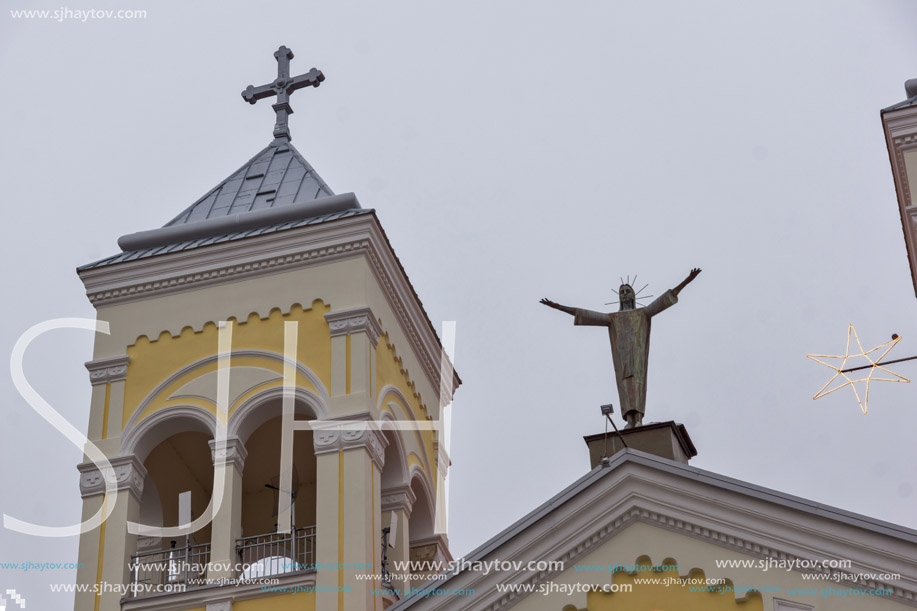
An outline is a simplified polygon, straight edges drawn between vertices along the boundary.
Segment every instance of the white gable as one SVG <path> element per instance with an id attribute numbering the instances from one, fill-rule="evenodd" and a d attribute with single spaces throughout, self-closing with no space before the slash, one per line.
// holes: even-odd
<path id="1" fill-rule="evenodd" d="M 854 582 L 839 578 L 834 587 L 890 589 L 893 593 L 879 601 L 887 609 L 917 606 L 917 532 L 794 497 L 637 451 L 626 450 L 615 455 L 607 467 L 599 467 L 470 554 L 468 560 L 521 561 L 523 567 L 532 561 L 562 561 L 568 568 L 594 554 L 615 549 L 644 528 L 639 546 L 634 542 L 628 554 L 659 554 L 651 560 L 659 563 L 683 549 L 681 562 L 709 563 L 717 553 L 724 558 L 772 559 L 786 563 L 850 561 L 850 566 L 836 572 L 867 574 L 900 574 L 900 578 Z M 584 606 L 586 601 L 570 598 L 560 607 L 539 593 L 521 605 L 526 596 L 498 590 L 497 584 L 543 584 L 555 579 L 572 579 L 568 571 L 533 571 L 523 569 L 488 573 L 466 570 L 426 585 L 447 590 L 474 589 L 474 596 L 418 595 L 395 604 L 391 611 L 461 610 L 494 611 L 518 605 L 524 609 L 550 609 L 560 611 L 568 604 Z M 849 604 L 833 598 L 829 609 L 862 609 L 863 599 L 849 599 Z M 768 611 L 777 603 L 773 595 L 766 599 Z M 736 573 L 737 584 L 752 578 Z M 661 529 L 673 536 L 658 536 Z"/>

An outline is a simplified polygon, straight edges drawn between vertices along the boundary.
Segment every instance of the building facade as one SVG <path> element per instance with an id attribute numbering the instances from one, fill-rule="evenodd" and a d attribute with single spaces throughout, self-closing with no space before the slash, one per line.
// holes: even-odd
<path id="1" fill-rule="evenodd" d="M 290 142 L 287 95 L 297 87 L 322 82 L 318 71 L 290 79 L 288 49 L 280 47 L 277 82 L 242 93 L 250 101 L 277 94 L 274 141 L 162 228 L 121 237 L 122 252 L 78 269 L 101 326 L 88 367 L 92 393 L 86 459 L 79 466 L 84 521 L 105 518 L 80 537 L 78 582 L 92 587 L 76 593 L 76 611 L 247 611 L 270 610 L 405 611 L 886 611 L 917 608 L 917 532 L 690 466 L 697 452 L 684 426 L 669 421 L 586 438 L 592 467 L 583 477 L 461 560 L 450 555 L 442 498 L 450 462 L 443 433 L 444 411 L 460 381 L 374 210 L 362 208 L 353 193 L 335 194 Z M 917 215 L 909 185 L 917 179 L 917 87 L 908 101 L 882 112 L 913 271 Z"/>
<path id="2" fill-rule="evenodd" d="M 917 293 L 917 78 L 905 82 L 906 100 L 882 110 L 880 114 L 889 155 L 892 173 L 897 195 L 899 210 L 913 285 Z"/>
<path id="3" fill-rule="evenodd" d="M 441 490 L 450 463 L 440 436 L 441 406 L 449 402 L 458 379 L 444 361 L 440 343 L 373 210 L 361 208 L 354 194 L 335 195 L 286 138 L 277 139 L 164 227 L 121 238 L 122 253 L 78 269 L 99 320 L 108 322 L 109 334 L 99 334 L 88 369 L 93 390 L 88 437 L 110 461 L 110 466 L 89 459 L 79 466 L 84 519 L 110 511 L 103 524 L 80 539 L 78 582 L 96 585 L 97 591 L 76 594 L 77 611 L 161 609 L 381 609 L 388 605 L 377 577 L 383 555 L 393 560 L 450 558 L 444 524 L 435 522 L 436 491 Z M 116 493 L 106 497 L 105 472 L 112 474 Z M 276 588 L 266 593 L 259 579 L 270 577 Z"/>

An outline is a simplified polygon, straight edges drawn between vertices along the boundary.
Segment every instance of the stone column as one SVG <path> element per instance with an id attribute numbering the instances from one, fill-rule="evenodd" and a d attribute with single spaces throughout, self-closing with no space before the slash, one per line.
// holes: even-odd
<path id="1" fill-rule="evenodd" d="M 216 440 L 209 440 L 214 467 L 215 477 L 222 480 L 224 488 L 221 506 L 214 516 L 211 528 L 211 550 L 210 565 L 207 575 L 208 582 L 231 578 L 235 576 L 234 566 L 238 559 L 235 552 L 235 544 L 242 534 L 241 518 L 242 506 L 242 476 L 247 452 L 241 440 L 235 437 L 231 437 L 218 447 Z"/>
<path id="2" fill-rule="evenodd" d="M 314 442 L 317 464 L 317 498 L 322 501 L 318 503 L 316 560 L 319 565 L 317 578 L 316 609 L 339 610 L 382 608 L 382 594 L 374 594 L 373 589 L 382 589 L 378 580 L 357 580 L 357 573 L 371 574 L 380 572 L 381 538 L 380 476 L 384 458 L 385 438 L 369 421 L 357 421 L 314 430 Z M 334 591 L 350 587 L 350 592 Z"/>
<path id="3" fill-rule="evenodd" d="M 115 502 L 114 510 L 108 518 L 99 528 L 84 534 L 81 538 L 79 561 L 85 568 L 78 570 L 78 583 L 93 583 L 128 584 L 130 580 L 129 562 L 136 549 L 136 535 L 127 532 L 127 521 L 138 522 L 140 505 L 146 471 L 141 462 L 133 455 L 110 458 L 116 481 L 117 492 L 115 499 L 107 498 L 106 503 Z M 81 496 L 84 500 L 83 519 L 87 518 L 102 506 L 105 489 L 105 480 L 101 471 L 91 462 L 79 464 Z M 75 604 L 76 611 L 94 610 L 98 601 L 98 611 L 120 611 L 121 592 L 107 591 L 98 594 L 86 593 L 77 594 Z"/>

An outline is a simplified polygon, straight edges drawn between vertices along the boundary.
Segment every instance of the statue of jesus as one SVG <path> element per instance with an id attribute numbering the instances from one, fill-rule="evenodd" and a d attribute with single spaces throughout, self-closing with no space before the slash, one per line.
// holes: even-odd
<path id="1" fill-rule="evenodd" d="M 677 303 L 680 291 L 702 271 L 698 268 L 693 268 L 687 278 L 674 288 L 666 291 L 647 306 L 642 308 L 636 308 L 636 295 L 631 284 L 622 284 L 619 289 L 619 312 L 604 313 L 578 308 L 568 307 L 546 299 L 541 299 L 540 303 L 573 315 L 575 325 L 608 326 L 621 411 L 628 428 L 641 427 L 645 408 L 648 353 L 652 317 Z"/>

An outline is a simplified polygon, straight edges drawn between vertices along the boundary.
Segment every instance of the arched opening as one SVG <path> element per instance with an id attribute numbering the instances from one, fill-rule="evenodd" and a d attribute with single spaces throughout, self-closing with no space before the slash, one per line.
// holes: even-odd
<path id="1" fill-rule="evenodd" d="M 164 422 L 163 426 L 155 427 L 146 433 L 139 447 L 144 451 L 143 464 L 147 472 L 145 479 L 139 513 L 139 521 L 142 525 L 167 528 L 180 526 L 184 520 L 195 520 L 204 515 L 210 503 L 213 489 L 214 470 L 209 442 L 212 438 L 209 432 L 190 430 L 172 433 L 176 428 L 176 422 Z M 137 594 L 154 593 L 175 584 L 198 585 L 203 582 L 210 556 L 211 528 L 209 524 L 196 531 L 176 536 L 138 536 L 137 553 L 132 562 L 131 579 L 138 589 Z"/>
<path id="2" fill-rule="evenodd" d="M 385 439 L 384 461 L 380 476 L 381 518 L 384 545 L 381 552 L 382 570 L 390 582 L 393 574 L 400 573 L 402 564 L 409 559 L 409 536 L 410 496 L 407 477 L 408 471 L 400 433 L 389 424 L 383 423 L 382 434 Z"/>
<path id="3" fill-rule="evenodd" d="M 384 459 L 383 468 L 381 474 L 381 487 L 382 491 L 394 489 L 407 483 L 407 466 L 405 462 L 403 448 L 397 432 L 388 428 L 383 425 L 383 434 L 387 443 L 384 454 Z"/>
<path id="4" fill-rule="evenodd" d="M 292 479 L 289 489 L 281 480 L 281 452 L 283 436 L 282 404 L 280 399 L 273 399 L 261 405 L 252 414 L 252 420 L 240 427 L 240 435 L 247 452 L 242 478 L 241 523 L 242 538 L 236 543 L 244 579 L 311 569 L 314 563 L 316 509 L 316 463 L 312 430 L 293 430 Z M 297 402 L 295 419 L 299 421 L 314 419 L 314 413 L 304 404 Z M 290 508 L 290 522 L 282 523 L 282 513 Z"/>
<path id="5" fill-rule="evenodd" d="M 316 514 L 316 460 L 313 447 L 311 431 L 294 431 L 292 475 L 292 490 L 286 490 L 280 480 L 282 417 L 274 417 L 258 427 L 245 443 L 248 454 L 243 473 L 242 500 L 242 537 L 273 533 L 295 527 L 314 526 Z M 291 515 L 293 524 L 279 524 L 278 504 L 284 509 L 292 503 L 294 509 Z"/>
<path id="6" fill-rule="evenodd" d="M 410 544 L 410 558 L 412 562 L 422 563 L 435 561 L 438 547 L 434 539 L 434 507 L 431 494 L 420 475 L 415 475 L 411 482 L 411 490 L 415 498 L 411 515 L 409 532 Z"/>

